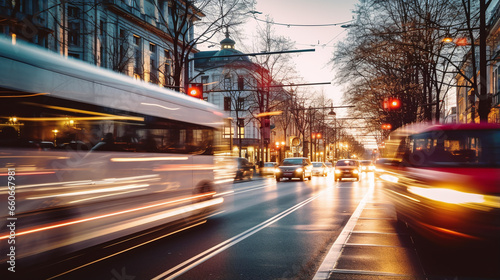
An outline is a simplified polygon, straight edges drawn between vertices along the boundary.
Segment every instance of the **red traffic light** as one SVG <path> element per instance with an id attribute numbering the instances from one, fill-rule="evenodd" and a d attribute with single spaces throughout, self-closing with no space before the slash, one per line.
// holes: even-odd
<path id="1" fill-rule="evenodd" d="M 203 99 L 203 89 L 202 84 L 191 84 L 191 85 L 188 89 L 187 93 L 188 95 L 196 98 Z"/>
<path id="2" fill-rule="evenodd" d="M 386 110 L 397 110 L 401 108 L 401 100 L 397 98 L 385 98 L 383 102 L 383 109 Z"/>
<path id="3" fill-rule="evenodd" d="M 394 98 L 390 101 L 390 105 L 389 103 L 391 109 L 399 109 L 401 106 L 401 101 L 399 99 L 395 98 Z"/>
<path id="4" fill-rule="evenodd" d="M 312 133 L 312 138 L 315 139 L 320 139 L 322 136 L 322 134 L 320 133 Z"/>

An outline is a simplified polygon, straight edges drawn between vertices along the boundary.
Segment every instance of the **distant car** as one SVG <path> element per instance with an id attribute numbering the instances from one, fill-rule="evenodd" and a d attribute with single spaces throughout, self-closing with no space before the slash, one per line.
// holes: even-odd
<path id="1" fill-rule="evenodd" d="M 276 181 L 279 182 L 283 178 L 288 178 L 290 179 L 295 178 L 299 178 L 302 182 L 305 178 L 312 179 L 312 170 L 313 166 L 308 158 L 300 157 L 295 157 L 293 158 L 285 158 L 276 169 L 275 177 L 276 175 Z"/>
<path id="2" fill-rule="evenodd" d="M 270 175 L 274 176 L 276 167 L 278 166 L 278 164 L 274 162 L 268 162 L 264 163 L 263 167 L 260 168 L 260 172 L 262 176 Z"/>
<path id="3" fill-rule="evenodd" d="M 374 172 L 375 170 L 375 166 L 371 160 L 361 160 L 360 162 L 361 172 Z"/>
<path id="4" fill-rule="evenodd" d="M 332 163 L 330 162 L 325 162 L 325 164 L 327 167 L 327 169 L 328 173 L 332 172 L 334 167 Z"/>
<path id="5" fill-rule="evenodd" d="M 313 167 L 312 172 L 313 175 L 316 176 L 327 176 L 328 172 L 327 167 L 324 162 L 312 162 Z"/>
<path id="6" fill-rule="evenodd" d="M 243 180 L 246 178 L 250 181 L 253 177 L 254 169 L 254 165 L 244 158 L 236 158 L 237 162 L 237 168 L 236 173 L 235 180 Z"/>
<path id="7" fill-rule="evenodd" d="M 348 159 L 341 159 L 336 162 L 334 174 L 335 174 L 335 181 L 339 180 L 340 181 L 345 178 L 352 179 L 356 179 L 356 181 L 359 181 L 360 165 L 358 160 Z"/>
<path id="8" fill-rule="evenodd" d="M 440 245 L 481 247 L 485 245 L 490 247 L 500 243 L 500 125 L 489 123 L 448 124 L 409 126 L 393 131 L 387 146 L 393 147 L 393 151 L 386 156 L 392 156 L 380 178 L 384 180 L 384 189 L 388 197 L 394 205 L 398 221 L 402 221 L 429 240 Z"/>

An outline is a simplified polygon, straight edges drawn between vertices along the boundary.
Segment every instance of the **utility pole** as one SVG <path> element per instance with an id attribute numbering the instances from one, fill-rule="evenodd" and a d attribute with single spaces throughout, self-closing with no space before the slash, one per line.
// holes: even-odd
<path id="1" fill-rule="evenodd" d="M 479 53 L 480 59 L 479 64 L 479 81 L 480 85 L 479 92 L 479 105 L 478 111 L 480 122 L 488 122 L 488 116 L 491 109 L 491 100 L 488 95 L 487 86 L 487 73 L 486 41 L 487 34 L 486 25 L 486 0 L 480 0 L 480 38 Z"/>

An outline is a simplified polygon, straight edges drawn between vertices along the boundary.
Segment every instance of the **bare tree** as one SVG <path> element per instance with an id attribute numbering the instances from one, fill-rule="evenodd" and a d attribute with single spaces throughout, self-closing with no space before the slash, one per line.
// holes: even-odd
<path id="1" fill-rule="evenodd" d="M 195 45 L 205 43 L 211 39 L 225 27 L 241 24 L 244 18 L 242 11 L 249 7 L 247 0 L 196 0 L 192 1 L 154 1 L 160 4 L 156 6 L 158 12 L 160 21 L 165 26 L 164 30 L 166 34 L 166 42 L 170 47 L 172 62 L 171 67 L 172 87 L 177 90 L 183 89 L 182 82 L 182 77 L 186 75 L 185 79 L 189 79 L 189 73 L 186 68 L 190 60 L 189 55 L 197 51 Z M 186 85 L 190 80 L 185 80 Z"/>
<path id="2" fill-rule="evenodd" d="M 364 1 L 356 10 L 357 18 L 349 33 L 348 39 L 340 44 L 333 62 L 340 67 L 340 75 L 336 78 L 339 82 L 350 81 L 348 93 L 350 102 L 357 105 L 358 115 L 366 115 L 367 111 L 372 118 L 373 127 L 379 128 L 381 122 L 391 122 L 394 128 L 404 124 L 420 120 L 440 119 L 440 115 L 443 97 L 454 87 L 453 74 L 459 67 L 459 63 L 454 62 L 455 55 L 461 51 L 457 48 L 450 49 L 442 41 L 451 28 L 457 28 L 465 21 L 456 0 L 442 1 L 422 1 L 418 0 L 378 1 Z M 384 99 L 389 97 L 400 98 L 405 110 L 397 111 L 381 111 Z"/>

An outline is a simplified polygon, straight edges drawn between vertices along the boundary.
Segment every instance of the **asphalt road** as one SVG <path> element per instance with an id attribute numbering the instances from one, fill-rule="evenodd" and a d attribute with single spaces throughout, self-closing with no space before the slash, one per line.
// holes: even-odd
<path id="1" fill-rule="evenodd" d="M 500 279 L 498 251 L 493 250 L 489 253 L 484 250 L 444 249 L 427 244 L 404 226 L 396 222 L 394 210 L 382 191 L 383 185 L 370 174 L 364 174 L 360 182 L 349 181 L 333 182 L 333 176 L 315 177 L 310 181 L 283 181 L 278 183 L 272 178 L 261 178 L 234 184 L 233 192 L 225 197 L 225 207 L 221 213 L 202 221 L 195 221 L 189 225 L 182 224 L 159 228 L 125 239 L 95 247 L 62 260 L 51 262 L 42 269 L 32 269 L 23 273 L 35 276 L 29 279 L 104 279 L 108 280 L 169 279 L 388 279 Z"/>

